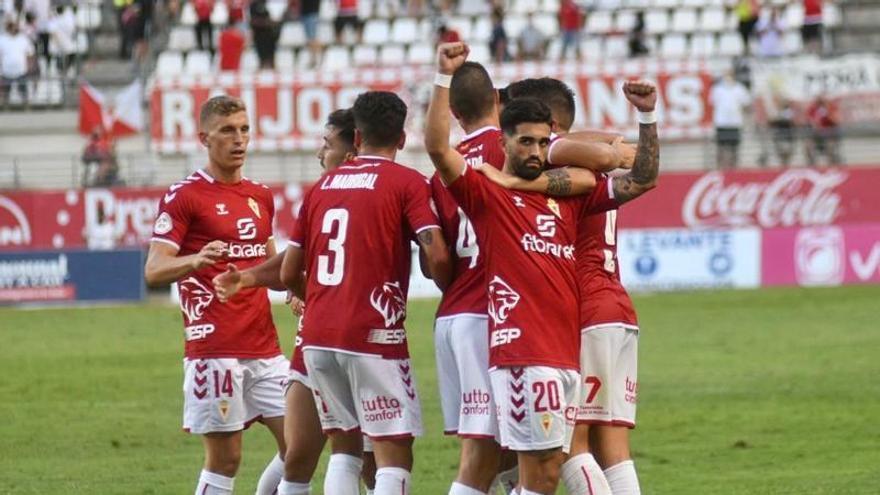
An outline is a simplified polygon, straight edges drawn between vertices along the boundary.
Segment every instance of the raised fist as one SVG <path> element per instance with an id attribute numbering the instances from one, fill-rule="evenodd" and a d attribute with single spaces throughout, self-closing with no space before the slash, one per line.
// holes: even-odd
<path id="1" fill-rule="evenodd" d="M 469 53 L 469 48 L 464 42 L 453 42 L 451 43 L 444 43 L 439 45 L 437 50 L 438 56 L 438 69 L 441 74 L 452 75 L 466 60 Z"/>
<path id="2" fill-rule="evenodd" d="M 641 112 L 650 112 L 655 109 L 657 98 L 656 86 L 651 82 L 644 80 L 626 81 L 623 86 L 623 91 L 627 99 Z"/>

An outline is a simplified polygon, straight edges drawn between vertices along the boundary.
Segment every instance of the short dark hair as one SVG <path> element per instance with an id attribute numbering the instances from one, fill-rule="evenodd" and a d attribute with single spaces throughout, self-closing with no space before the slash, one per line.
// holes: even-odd
<path id="1" fill-rule="evenodd" d="M 396 145 L 403 134 L 407 111 L 406 104 L 394 93 L 382 91 L 370 91 L 361 94 L 357 97 L 352 107 L 352 111 L 356 127 L 360 132 L 365 143 L 373 146 L 388 147 Z"/>
<path id="2" fill-rule="evenodd" d="M 508 91 L 508 87 L 503 87 L 505 88 L 499 88 L 498 90 L 499 98 L 499 102 L 501 105 L 505 105 L 509 103 L 510 99 L 510 97 Z"/>
<path id="3" fill-rule="evenodd" d="M 574 92 L 562 81 L 548 77 L 526 79 L 510 84 L 507 89 L 509 99 L 515 99 L 525 97 L 536 98 L 550 106 L 558 125 L 567 131 L 573 123 L 575 114 L 575 101 Z"/>
<path id="4" fill-rule="evenodd" d="M 235 113 L 247 111 L 242 100 L 226 95 L 221 95 L 210 98 L 201 105 L 199 120 L 200 125 L 204 125 L 212 116 L 227 116 Z"/>
<path id="5" fill-rule="evenodd" d="M 353 113 L 351 109 L 337 109 L 328 116 L 326 125 L 331 126 L 338 130 L 338 135 L 343 142 L 348 145 L 353 147 L 354 145 L 355 123 Z"/>
<path id="6" fill-rule="evenodd" d="M 500 116 L 500 123 L 502 131 L 509 136 L 516 134 L 516 127 L 523 123 L 545 123 L 549 126 L 552 125 L 552 114 L 550 109 L 546 104 L 539 100 L 534 98 L 519 98 L 511 101 L 506 105 Z"/>
<path id="7" fill-rule="evenodd" d="M 493 110 L 495 99 L 495 91 L 491 78 L 485 68 L 477 62 L 467 61 L 453 73 L 450 88 L 450 109 L 465 122 L 473 122 L 490 114 Z"/>

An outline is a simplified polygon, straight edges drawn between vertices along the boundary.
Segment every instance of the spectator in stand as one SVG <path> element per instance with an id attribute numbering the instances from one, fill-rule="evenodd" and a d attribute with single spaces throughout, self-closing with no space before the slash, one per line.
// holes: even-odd
<path id="1" fill-rule="evenodd" d="M 37 55 L 43 58 L 47 67 L 50 62 L 50 56 L 49 45 L 50 35 L 48 29 L 48 24 L 53 10 L 51 0 L 24 0 L 23 5 L 23 11 L 32 13 L 36 19 L 38 48 Z"/>
<path id="2" fill-rule="evenodd" d="M 87 187 L 92 183 L 91 178 L 93 168 L 100 168 L 101 164 L 111 159 L 112 155 L 112 149 L 110 143 L 105 134 L 100 126 L 96 126 L 90 135 L 89 140 L 83 151 L 81 159 L 83 166 L 82 186 Z"/>
<path id="3" fill-rule="evenodd" d="M 776 104 L 775 114 L 771 116 L 768 123 L 772 132 L 772 136 L 775 149 L 780 161 L 781 166 L 788 167 L 791 163 L 795 148 L 796 118 L 795 108 L 790 99 L 784 96 L 778 96 Z"/>
<path id="4" fill-rule="evenodd" d="M 508 37 L 504 25 L 504 15 L 503 11 L 499 6 L 493 9 L 491 16 L 492 22 L 492 29 L 489 44 L 490 53 L 493 61 L 497 63 L 501 63 L 510 60 L 508 48 Z"/>
<path id="5" fill-rule="evenodd" d="M 342 41 L 342 35 L 346 27 L 351 26 L 355 31 L 358 44 L 361 40 L 363 24 L 358 15 L 358 0 L 337 0 L 337 15 L 334 21 L 334 27 L 336 42 L 339 45 Z"/>
<path id="6" fill-rule="evenodd" d="M 645 41 L 646 39 L 645 22 L 644 11 L 638 11 L 636 14 L 634 23 L 628 38 L 629 53 L 630 57 L 640 57 L 649 53 L 649 49 Z"/>
<path id="7" fill-rule="evenodd" d="M 816 165 L 819 153 L 826 155 L 829 165 L 838 165 L 844 163 L 840 151 L 841 137 L 839 125 L 840 119 L 836 107 L 824 97 L 819 95 L 807 109 L 806 116 L 808 127 L 808 138 L 805 143 L 807 162 L 810 166 Z"/>
<path id="8" fill-rule="evenodd" d="M 0 95 L 2 95 L 4 109 L 9 104 L 13 88 L 17 89 L 26 107 L 29 107 L 28 83 L 28 76 L 36 67 L 35 53 L 33 44 L 19 29 L 17 23 L 13 21 L 6 21 L 6 35 L 0 38 L 0 79 Z"/>
<path id="9" fill-rule="evenodd" d="M 750 41 L 754 33 L 755 27 L 758 21 L 761 9 L 760 4 L 758 0 L 737 0 L 734 8 L 738 22 L 738 30 L 743 42 L 745 54 L 749 54 L 751 49 L 750 46 Z"/>
<path id="10" fill-rule="evenodd" d="M 561 0 L 558 15 L 559 26 L 562 34 L 562 40 L 561 59 L 565 59 L 569 48 L 573 47 L 578 61 L 581 57 L 581 50 L 580 46 L 581 32 L 585 21 L 585 17 L 581 9 L 574 0 Z"/>
<path id="11" fill-rule="evenodd" d="M 229 23 L 221 33 L 218 41 L 219 49 L 219 66 L 221 71 L 238 71 L 240 66 L 241 57 L 246 44 L 246 39 L 244 34 L 240 28 L 230 19 Z"/>
<path id="12" fill-rule="evenodd" d="M 548 41 L 544 33 L 535 26 L 532 12 L 527 14 L 527 22 L 520 33 L 518 38 L 517 61 L 525 61 L 544 60 L 546 50 Z"/>
<path id="13" fill-rule="evenodd" d="M 229 16 L 228 23 L 238 25 L 244 22 L 244 12 L 247 5 L 246 0 L 226 0 Z"/>
<path id="14" fill-rule="evenodd" d="M 211 22 L 211 17 L 215 4 L 214 0 L 193 0 L 193 6 L 197 17 L 197 21 L 194 27 L 198 50 L 208 50 L 212 55 L 214 54 L 213 37 L 213 26 Z"/>
<path id="15" fill-rule="evenodd" d="M 741 130 L 743 126 L 743 113 L 751 101 L 748 91 L 744 85 L 736 80 L 732 71 L 730 71 L 712 87 L 709 98 L 714 110 L 713 116 L 716 133 L 717 157 L 718 166 L 723 169 L 734 168 L 738 165 L 738 152 L 741 139 Z"/>
<path id="16" fill-rule="evenodd" d="M 89 223 L 84 230 L 84 236 L 89 250 L 113 250 L 116 246 L 119 235 L 116 230 L 115 224 L 108 219 L 105 213 L 104 203 L 98 202 L 96 212 L 96 220 L 94 224 Z"/>
<path id="17" fill-rule="evenodd" d="M 119 59 L 129 59 L 131 56 L 131 41 L 128 35 L 128 31 L 127 27 L 130 16 L 129 11 L 129 7 L 133 4 L 133 0 L 113 0 L 117 21 L 117 27 L 119 35 Z"/>
<path id="18" fill-rule="evenodd" d="M 76 55 L 76 21 L 73 13 L 71 9 L 62 5 L 58 5 L 55 9 L 55 16 L 50 19 L 47 28 L 50 34 L 50 51 L 55 58 L 58 70 L 63 78 L 67 77 L 68 69 L 73 66 Z"/>
<path id="19" fill-rule="evenodd" d="M 445 43 L 449 43 L 461 41 L 460 34 L 455 29 L 451 28 L 447 25 L 445 20 L 441 20 L 438 26 L 437 33 L 437 39 L 435 45 L 439 45 Z"/>
<path id="20" fill-rule="evenodd" d="M 274 59 L 278 40 L 280 33 L 280 25 L 271 19 L 265 0 L 253 0 L 250 4 L 250 23 L 253 40 L 259 60 L 261 69 L 274 69 Z"/>
<path id="21" fill-rule="evenodd" d="M 322 48 L 321 44 L 317 37 L 321 0 L 298 0 L 298 5 L 293 6 L 292 11 L 299 11 L 299 18 L 302 23 L 306 37 L 307 45 L 310 55 L 310 67 L 317 67 L 321 61 Z"/>
<path id="22" fill-rule="evenodd" d="M 823 0 L 803 0 L 804 14 L 803 24 L 801 28 L 802 40 L 804 47 L 808 52 L 818 54 L 822 52 L 823 44 Z"/>
<path id="23" fill-rule="evenodd" d="M 779 15 L 779 8 L 773 7 L 770 11 L 769 15 L 762 16 L 756 26 L 758 38 L 758 56 L 767 58 L 772 57 L 779 57 L 783 55 L 782 34 L 784 28 Z"/>

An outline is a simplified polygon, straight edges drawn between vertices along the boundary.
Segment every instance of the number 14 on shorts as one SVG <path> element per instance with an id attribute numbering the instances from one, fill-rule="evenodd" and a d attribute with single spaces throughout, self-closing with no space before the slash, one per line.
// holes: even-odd
<path id="1" fill-rule="evenodd" d="M 233 397 L 233 382 L 231 370 L 208 370 L 208 363 L 198 363 L 195 367 L 195 373 L 193 377 L 194 382 L 193 393 L 196 398 L 201 399 L 208 397 L 209 392 L 213 392 L 213 398 L 219 398 L 223 396 L 229 397 Z"/>

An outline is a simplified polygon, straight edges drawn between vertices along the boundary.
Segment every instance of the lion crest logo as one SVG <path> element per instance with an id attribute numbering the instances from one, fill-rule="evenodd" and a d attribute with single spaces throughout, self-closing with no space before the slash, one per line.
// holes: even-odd
<path id="1" fill-rule="evenodd" d="M 210 305 L 214 298 L 214 294 L 194 277 L 190 277 L 178 283 L 180 299 L 180 306 L 182 311 L 186 317 L 189 324 L 199 320 L 203 317 L 206 308 Z"/>
<path id="2" fill-rule="evenodd" d="M 406 298 L 404 295 L 399 282 L 385 282 L 381 288 L 375 288 L 370 295 L 370 301 L 372 306 L 384 319 L 385 327 L 390 328 L 405 317 L 406 313 Z"/>
<path id="3" fill-rule="evenodd" d="M 488 311 L 494 322 L 497 325 L 503 324 L 508 318 L 512 310 L 518 303 L 520 299 L 520 295 L 498 276 L 494 276 L 488 287 L 489 299 Z"/>

